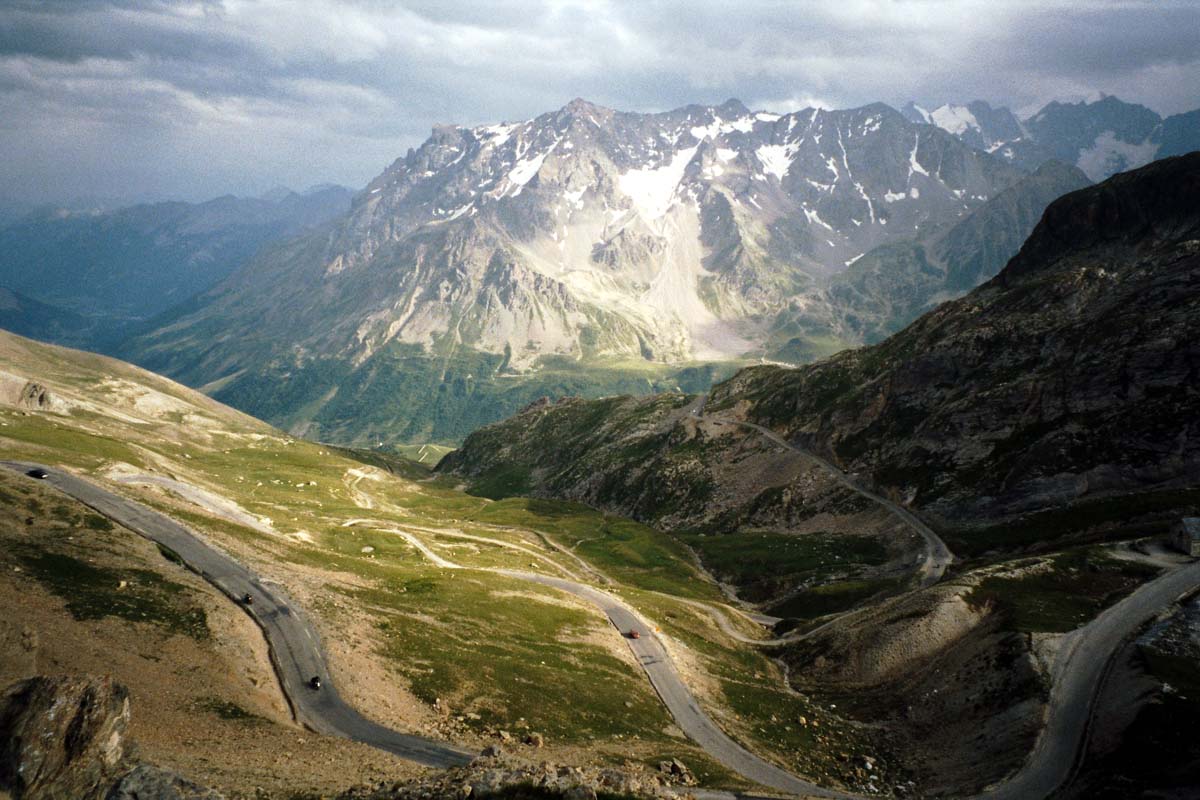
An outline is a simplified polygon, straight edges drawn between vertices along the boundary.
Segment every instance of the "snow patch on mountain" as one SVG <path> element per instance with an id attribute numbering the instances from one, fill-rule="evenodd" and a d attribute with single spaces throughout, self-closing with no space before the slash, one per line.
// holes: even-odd
<path id="1" fill-rule="evenodd" d="M 919 146 L 919 135 L 914 137 L 914 144 L 910 154 L 909 165 L 909 177 L 910 179 L 915 172 L 928 177 L 929 174 L 918 161 L 917 157 L 917 153 Z"/>
<path id="2" fill-rule="evenodd" d="M 980 129 L 980 125 L 977 119 L 966 106 L 946 104 L 932 111 L 929 116 L 933 124 L 954 135 L 960 135 L 971 129 Z"/>
<path id="3" fill-rule="evenodd" d="M 1149 140 L 1139 143 L 1126 142 L 1118 138 L 1114 132 L 1110 130 L 1103 132 L 1097 136 L 1091 148 L 1081 151 L 1076 165 L 1093 181 L 1101 181 L 1116 172 L 1125 171 L 1143 166 L 1154 159 L 1158 149 L 1158 144 Z"/>
<path id="4" fill-rule="evenodd" d="M 715 116 L 712 122 L 704 126 L 693 126 L 689 131 L 696 140 L 714 139 L 723 134 L 727 134 L 735 131 L 743 133 L 751 133 L 753 130 L 755 117 L 743 117 L 729 121 Z"/>
<path id="5" fill-rule="evenodd" d="M 618 177 L 618 187 L 633 203 L 639 215 L 646 221 L 656 220 L 664 216 L 672 203 L 677 188 L 687 167 L 700 145 L 690 148 L 677 152 L 669 163 L 663 166 L 629 170 Z"/>
<path id="6" fill-rule="evenodd" d="M 795 145 L 763 145 L 756 150 L 756 154 L 763 167 L 765 173 L 774 175 L 781 181 L 790 168 L 795 154 Z"/>
<path id="7" fill-rule="evenodd" d="M 833 232 L 834 228 L 823 220 L 819 215 L 817 211 L 806 206 L 801 208 L 809 222 L 818 224 Z M 830 242 L 830 246 L 834 246 L 832 242 Z"/>
<path id="8" fill-rule="evenodd" d="M 912 110 L 920 120 L 927 124 L 932 124 L 931 115 L 929 111 L 922 107 L 914 103 L 910 103 L 907 108 Z"/>
<path id="9" fill-rule="evenodd" d="M 529 159 L 522 159 L 508 174 L 509 181 L 517 188 L 513 195 L 518 195 L 523 187 L 534 177 L 541 168 L 546 157 L 554 148 L 557 142 L 547 150 Z"/>
<path id="10" fill-rule="evenodd" d="M 512 132 L 518 128 L 519 124 L 511 124 L 505 123 L 481 127 L 475 130 L 477 137 L 482 140 L 486 140 L 485 144 L 491 147 L 496 148 L 504 144 L 511 136 Z"/>

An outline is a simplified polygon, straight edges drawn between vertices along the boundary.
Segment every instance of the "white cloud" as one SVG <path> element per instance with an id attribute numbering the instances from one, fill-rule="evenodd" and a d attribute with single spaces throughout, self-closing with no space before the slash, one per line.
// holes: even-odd
<path id="1" fill-rule="evenodd" d="M 360 185 L 421 138 L 436 121 L 472 124 L 526 118 L 560 106 L 575 95 L 626 110 L 656 110 L 739 97 L 752 107 L 776 111 L 916 100 L 929 107 L 978 98 L 1022 109 L 1102 91 L 1170 113 L 1200 106 L 1200 55 L 1194 46 L 1200 6 L 1180 0 L 1153 3 L 1059 0 L 1034 5 L 1016 0 L 840 0 L 786 4 L 745 0 L 734 11 L 718 0 L 668 0 L 652 3 L 569 0 L 495 0 L 486 4 L 425 0 L 385 3 L 372 0 L 236 0 L 136 4 L 83 0 L 49 5 L 33 0 L 11 0 L 0 6 L 0 147 L 9 156 L 0 167 L 0 185 L 13 194 L 59 196 L 102 192 L 114 182 L 129 183 L 121 190 L 200 197 L 226 191 L 250 192 L 276 184 L 336 180 Z"/>

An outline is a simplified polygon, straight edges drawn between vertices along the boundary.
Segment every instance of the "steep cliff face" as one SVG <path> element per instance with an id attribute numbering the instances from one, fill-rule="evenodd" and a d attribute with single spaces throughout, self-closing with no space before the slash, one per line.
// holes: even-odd
<path id="1" fill-rule="evenodd" d="M 911 240 L 887 244 L 868 253 L 830 281 L 827 291 L 837 328 L 847 340 L 874 343 L 899 330 L 941 302 L 957 297 L 996 275 L 1031 233 L 1047 206 L 1058 197 L 1089 185 L 1086 176 L 1076 168 L 1052 160 L 953 224 L 933 229 Z"/>
<path id="2" fill-rule="evenodd" d="M 1200 154 L 1161 161 L 1053 202 L 1021 251 L 994 280 L 926 315 L 887 341 L 802 368 L 750 368 L 714 388 L 705 415 L 764 424 L 904 499 L 948 531 L 955 548 L 964 553 L 1033 544 L 1103 524 L 1192 507 L 1200 500 L 1193 488 L 1200 474 L 1200 389 L 1196 386 L 1200 361 Z M 711 491 L 712 477 L 748 443 L 733 427 L 689 433 L 683 400 L 635 407 L 613 401 L 537 409 L 474 435 L 440 467 L 479 479 L 500 468 L 527 470 L 526 490 L 581 498 L 653 519 L 652 508 L 688 507 L 681 524 L 733 512 L 732 523 L 749 518 L 751 491 L 732 502 Z M 559 446 L 553 430 L 568 414 L 583 420 L 567 447 Z M 677 463 L 698 439 L 708 448 L 682 472 Z M 617 500 L 587 488 L 608 484 Z"/>
<path id="3" fill-rule="evenodd" d="M 749 369 L 716 389 L 712 399 L 812 446 L 904 497 L 946 526 L 994 524 L 1030 513 L 1132 493 L 1161 495 L 1145 499 L 1148 508 L 1195 502 L 1191 489 L 1200 475 L 1200 436 L 1197 329 L 1200 322 L 1200 154 L 1161 161 L 1052 203 L 1021 251 L 997 277 L 964 298 L 941 307 L 886 342 L 798 370 Z M 1084 519 L 1063 519 L 1062 529 L 1077 527 Z"/>

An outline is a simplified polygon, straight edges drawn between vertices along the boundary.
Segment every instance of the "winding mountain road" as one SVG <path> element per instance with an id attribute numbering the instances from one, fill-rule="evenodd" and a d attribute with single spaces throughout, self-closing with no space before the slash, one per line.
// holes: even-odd
<path id="1" fill-rule="evenodd" d="M 363 716 L 340 697 L 330 675 L 318 633 L 300 609 L 291 604 L 277 587 L 265 585 L 254 573 L 204 541 L 195 532 L 167 516 L 71 474 L 32 463 L 2 462 L 4 466 L 23 473 L 38 467 L 49 472 L 44 481 L 110 519 L 174 552 L 186 565 L 241 606 L 262 629 L 269 646 L 272 663 L 297 722 L 317 732 L 358 741 L 430 767 L 445 768 L 467 764 L 473 755 L 452 745 L 422 737 L 396 732 Z M 313 676 L 322 678 L 322 689 L 314 690 L 308 684 Z M 250 606 L 240 602 L 247 593 L 254 599 Z"/>
<path id="2" fill-rule="evenodd" d="M 820 786 L 795 776 L 755 755 L 727 736 L 700 707 L 696 699 L 682 679 L 662 642 L 654 632 L 654 626 L 643 618 L 631 607 L 615 596 L 576 582 L 533 573 L 509 570 L 497 570 L 502 574 L 559 589 L 581 598 L 598 607 L 622 635 L 647 676 L 653 687 L 681 730 L 720 763 L 756 783 L 784 792 L 800 796 L 854 800 L 858 795 Z M 640 633 L 636 640 L 628 635 L 633 629 Z"/>
<path id="3" fill-rule="evenodd" d="M 100 513 L 173 551 L 190 567 L 236 602 L 248 592 L 256 599 L 252 606 L 242 606 L 262 628 L 270 647 L 272 661 L 297 721 L 318 732 L 354 739 L 428 766 L 449 767 L 467 763 L 471 755 L 452 745 L 391 730 L 362 716 L 340 698 L 331 680 L 316 630 L 278 589 L 266 587 L 257 576 L 173 519 L 76 476 L 30 463 L 0 462 L 3 466 L 22 472 L 41 467 L 49 473 L 45 481 Z M 1101 678 L 1113 654 L 1145 622 L 1200 586 L 1200 561 L 1171 570 L 1143 586 L 1064 639 L 1054 670 L 1055 678 L 1047 708 L 1047 722 L 1025 765 L 1014 776 L 978 795 L 973 800 L 1040 800 L 1064 784 L 1070 777 L 1084 744 Z M 620 598 L 577 581 L 518 570 L 494 569 L 496 573 L 566 591 L 598 607 L 620 632 L 679 728 L 715 759 L 752 781 L 787 794 L 843 800 L 865 800 L 860 795 L 815 785 L 765 761 L 731 739 L 700 709 L 651 624 Z M 407 535 L 420 552 L 443 566 L 461 567 L 440 557 L 415 536 Z M 308 688 L 307 681 L 316 674 L 326 682 L 319 692 Z M 627 635 L 632 629 L 640 631 L 637 640 Z M 731 796 L 713 792 L 705 796 Z"/>
<path id="4" fill-rule="evenodd" d="M 1082 752 L 1099 690 L 1110 661 L 1128 638 L 1134 635 L 1144 623 L 1200 587 L 1200 561 L 1173 569 L 1147 583 L 1082 627 L 1068 634 L 1062 643 L 1048 707 L 1048 718 L 1034 749 L 1023 768 L 1007 780 L 977 796 L 976 800 L 1032 800 L 1047 796 L 1068 781 Z"/>
<path id="5" fill-rule="evenodd" d="M 756 431 L 771 441 L 819 464 L 841 484 L 863 497 L 886 509 L 925 541 L 925 554 L 921 569 L 922 575 L 921 586 L 926 587 L 938 583 L 947 568 L 954 560 L 954 555 L 942 539 L 927 525 L 905 508 L 863 486 L 830 461 L 808 450 L 791 443 L 770 428 L 750 422 L 707 416 L 703 413 L 707 400 L 707 395 L 700 395 L 690 412 L 696 419 L 725 424 L 733 424 Z"/>

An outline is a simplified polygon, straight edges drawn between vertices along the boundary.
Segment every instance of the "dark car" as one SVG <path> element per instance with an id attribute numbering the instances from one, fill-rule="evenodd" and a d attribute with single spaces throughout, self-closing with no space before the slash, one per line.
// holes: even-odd
<path id="1" fill-rule="evenodd" d="M 45 479 L 49 477 L 49 473 L 44 469 L 36 468 L 28 471 L 26 474 L 31 477 L 38 479 Z"/>
<path id="2" fill-rule="evenodd" d="M 246 605 L 251 605 L 253 602 L 253 596 L 249 593 L 245 593 L 242 598 L 242 602 Z"/>
<path id="3" fill-rule="evenodd" d="M 315 690 L 319 690 L 322 684 L 319 676 L 313 676 L 309 682 L 310 687 Z"/>

